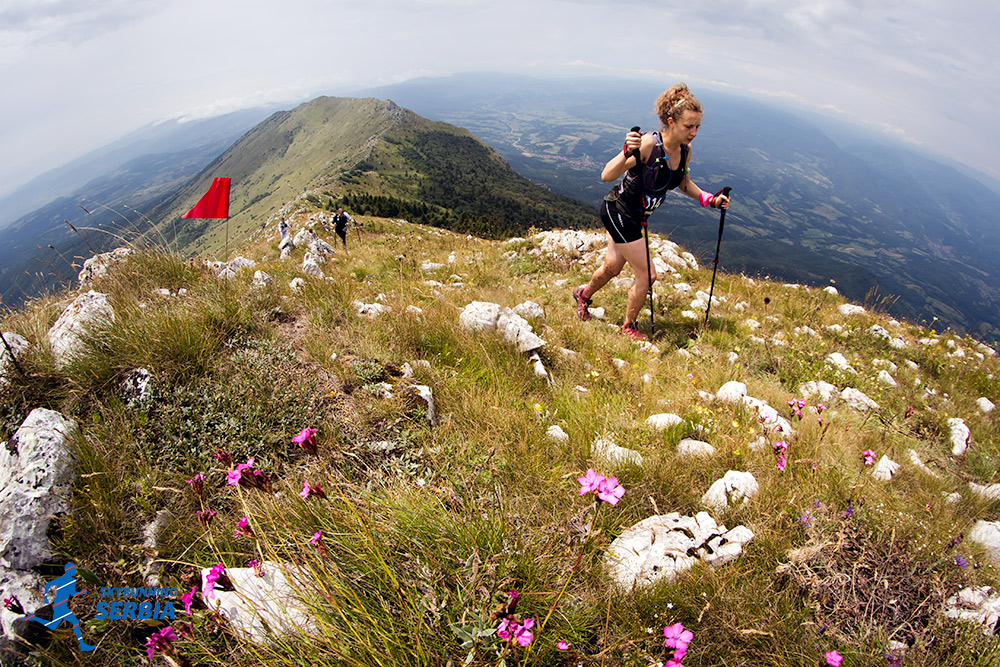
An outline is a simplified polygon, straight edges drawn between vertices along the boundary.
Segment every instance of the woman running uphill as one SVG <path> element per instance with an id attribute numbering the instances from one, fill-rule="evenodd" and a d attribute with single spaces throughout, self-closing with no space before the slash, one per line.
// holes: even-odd
<path id="1" fill-rule="evenodd" d="M 662 202 L 667 191 L 677 188 L 700 203 L 702 207 L 728 208 L 730 198 L 702 191 L 688 176 L 688 166 L 691 154 L 690 143 L 697 135 L 703 115 L 702 105 L 682 82 L 660 95 L 656 103 L 656 111 L 661 123 L 660 132 L 628 132 L 623 149 L 610 160 L 602 171 L 602 182 L 612 182 L 625 175 L 605 197 L 601 207 L 601 219 L 611 238 L 603 264 L 593 275 L 588 284 L 576 288 L 573 293 L 579 317 L 584 321 L 590 318 L 589 308 L 593 294 L 622 271 L 627 262 L 636 277 L 629 291 L 622 332 L 637 341 L 647 338 L 638 329 L 636 323 L 641 306 L 656 276 L 655 268 L 648 266 L 647 254 L 643 240 L 643 226 L 646 219 Z M 636 162 L 633 152 L 638 149 L 641 157 L 641 171 L 634 169 Z"/>

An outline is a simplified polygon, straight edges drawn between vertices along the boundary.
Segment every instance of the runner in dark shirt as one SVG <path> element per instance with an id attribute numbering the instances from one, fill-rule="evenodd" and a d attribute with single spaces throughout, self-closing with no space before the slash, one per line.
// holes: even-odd
<path id="1" fill-rule="evenodd" d="M 675 188 L 700 202 L 703 207 L 728 208 L 730 199 L 722 195 L 713 195 L 700 189 L 689 177 L 690 143 L 698 134 L 704 109 L 685 84 L 680 83 L 661 94 L 655 106 L 661 123 L 660 132 L 628 132 L 623 148 L 606 165 L 601 175 L 603 182 L 612 182 L 622 177 L 601 204 L 601 219 L 610 236 L 607 252 L 603 263 L 587 284 L 578 287 L 572 292 L 579 317 L 587 321 L 593 294 L 618 275 L 627 263 L 634 270 L 635 278 L 629 292 L 622 332 L 636 340 L 646 339 L 635 324 L 644 299 L 656 277 L 655 269 L 648 264 L 643 237 L 643 226 L 647 218 L 662 202 L 667 191 Z M 642 163 L 638 168 L 633 154 L 638 149 Z"/>

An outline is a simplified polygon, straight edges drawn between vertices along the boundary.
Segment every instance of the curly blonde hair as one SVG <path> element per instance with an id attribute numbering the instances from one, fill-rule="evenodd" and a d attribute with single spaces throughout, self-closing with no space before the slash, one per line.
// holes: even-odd
<path id="1" fill-rule="evenodd" d="M 663 126 L 667 126 L 669 117 L 676 121 L 685 111 L 692 111 L 703 114 L 703 108 L 700 102 L 690 91 L 686 83 L 678 83 L 661 94 L 656 101 L 655 110 Z"/>

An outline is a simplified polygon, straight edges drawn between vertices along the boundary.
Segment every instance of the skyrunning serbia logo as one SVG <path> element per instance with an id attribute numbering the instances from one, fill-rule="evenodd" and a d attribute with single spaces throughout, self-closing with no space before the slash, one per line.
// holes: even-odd
<path id="1" fill-rule="evenodd" d="M 141 601 L 117 599 L 110 601 L 103 599 L 97 604 L 97 613 L 94 619 L 131 620 L 153 619 L 158 620 L 175 618 L 173 603 L 169 598 L 177 595 L 176 589 L 154 588 L 105 587 L 99 590 L 100 598 L 155 598 Z M 45 598 L 48 599 L 50 589 L 55 589 L 55 599 L 51 602 L 53 610 L 52 619 L 47 621 L 36 614 L 29 616 L 26 620 L 33 620 L 54 631 L 65 621 L 70 623 L 78 640 L 81 651 L 93 651 L 96 647 L 85 642 L 83 638 L 79 620 L 69 608 L 69 601 L 79 595 L 86 594 L 86 590 L 76 591 L 76 565 L 69 561 L 64 567 L 65 573 L 45 586 Z"/>
<path id="2" fill-rule="evenodd" d="M 69 608 L 68 601 L 77 596 L 86 593 L 86 591 L 76 591 L 76 565 L 69 561 L 64 567 L 65 573 L 45 586 L 45 598 L 48 599 L 49 589 L 55 589 L 55 598 L 52 603 L 53 613 L 52 619 L 47 621 L 34 614 L 26 620 L 35 620 L 51 630 L 55 630 L 64 620 L 70 623 L 78 640 L 81 651 L 93 651 L 96 647 L 88 644 L 84 641 L 80 627 L 80 622 Z"/>

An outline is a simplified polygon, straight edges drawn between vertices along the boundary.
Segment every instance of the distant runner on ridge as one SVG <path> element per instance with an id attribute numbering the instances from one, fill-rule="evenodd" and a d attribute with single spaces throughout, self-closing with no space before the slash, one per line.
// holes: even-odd
<path id="1" fill-rule="evenodd" d="M 629 291 L 622 332 L 635 340 L 643 340 L 647 337 L 637 328 L 637 318 L 645 297 L 656 277 L 655 270 L 648 261 L 648 253 L 643 242 L 643 229 L 649 216 L 662 202 L 667 191 L 677 188 L 706 207 L 727 209 L 731 200 L 723 194 L 713 195 L 700 189 L 689 177 L 690 144 L 697 135 L 703 117 L 703 107 L 684 83 L 678 83 L 660 95 L 654 106 L 662 126 L 659 131 L 642 133 L 633 130 L 626 134 L 624 146 L 604 167 L 601 176 L 603 182 L 612 182 L 625 175 L 605 197 L 600 207 L 601 219 L 610 237 L 604 262 L 594 273 L 588 283 L 573 290 L 578 315 L 583 321 L 590 318 L 589 308 L 594 294 L 622 271 L 627 262 L 636 277 Z M 638 149 L 642 163 L 637 167 L 634 154 Z"/>

